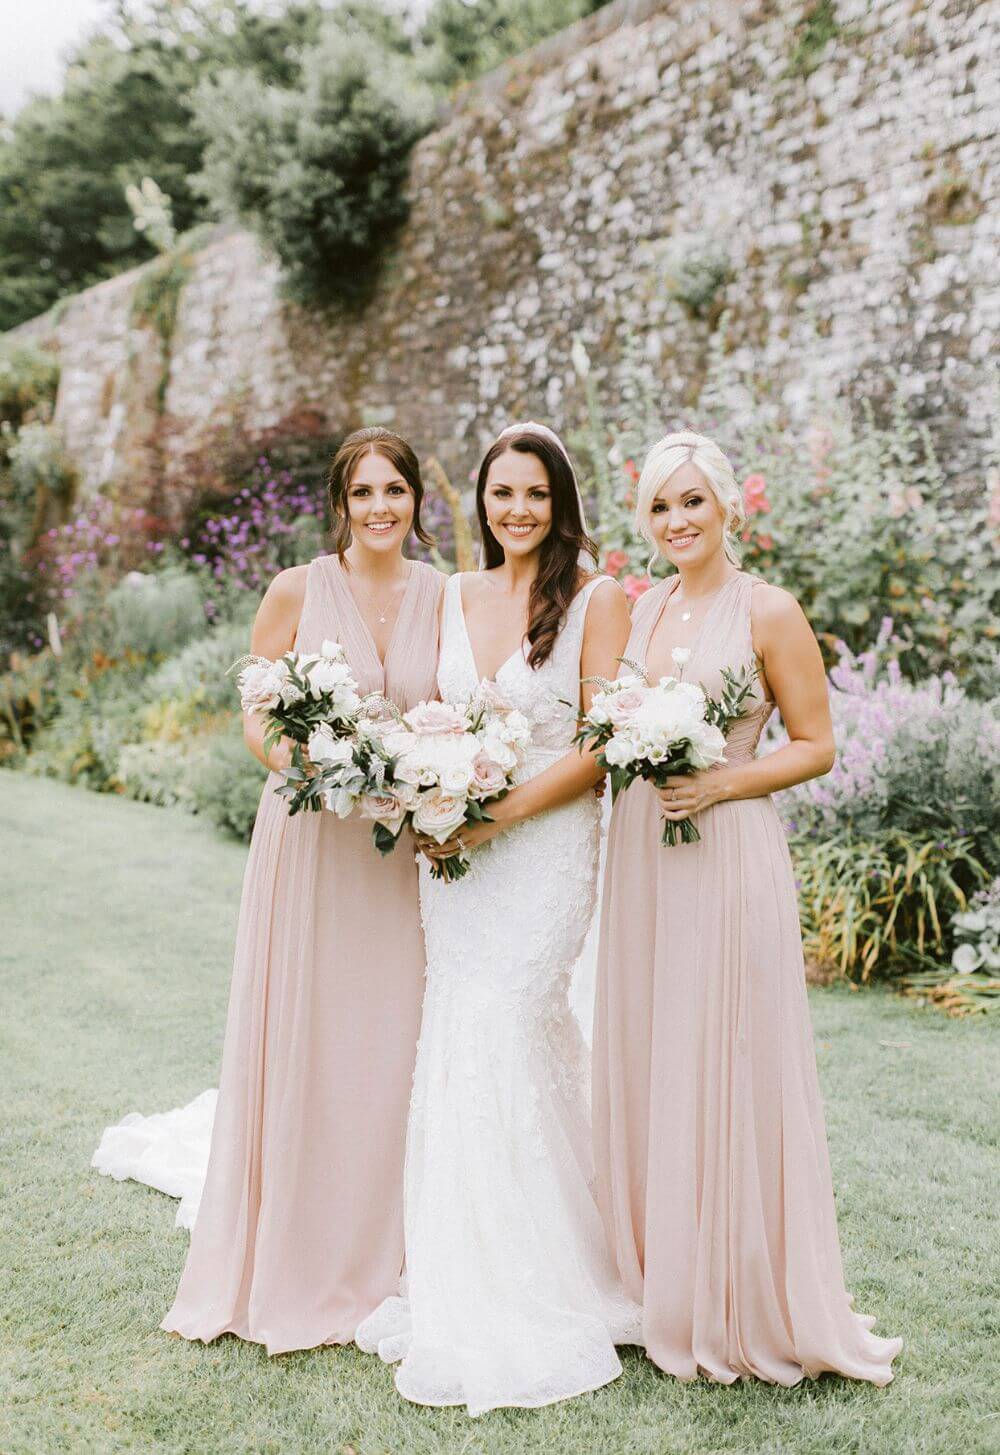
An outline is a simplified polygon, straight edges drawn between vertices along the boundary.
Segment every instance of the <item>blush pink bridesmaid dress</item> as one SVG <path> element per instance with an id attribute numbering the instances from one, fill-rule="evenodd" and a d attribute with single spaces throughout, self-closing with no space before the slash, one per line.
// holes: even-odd
<path id="1" fill-rule="evenodd" d="M 227 1331 L 265 1345 L 269 1354 L 352 1340 L 358 1323 L 397 1288 L 403 1259 L 402 1185 L 406 1121 L 421 1013 L 425 963 L 414 856 L 403 846 L 384 861 L 372 847 L 369 824 L 323 812 L 289 817 L 271 774 L 262 795 L 245 876 L 219 1093 L 207 1177 L 180 1286 L 162 1328 L 206 1343 Z M 444 578 L 430 566 L 414 561 L 383 668 L 336 555 L 310 564 L 295 648 L 316 651 L 327 637 L 341 642 L 363 692 L 383 691 L 403 709 L 435 693 L 439 600 Z"/>
<path id="2" fill-rule="evenodd" d="M 593 1104 L 599 1203 L 627 1293 L 643 1303 L 643 1340 L 656 1365 L 683 1380 L 702 1374 L 726 1383 L 746 1375 L 788 1386 L 826 1371 L 885 1385 L 902 1342 L 869 1333 L 873 1320 L 855 1314 L 844 1285 L 824 1122 L 806 993 L 794 877 L 782 827 L 770 796 L 720 804 L 697 815 L 701 843 L 661 848 L 658 798 L 650 785 L 637 782 L 618 799 L 611 822 L 601 924 L 594 1045 Z M 723 667 L 739 668 L 753 660 L 749 603 L 755 578 L 737 572 L 710 603 L 683 676 L 717 694 Z M 676 576 L 640 598 L 625 658 L 642 663 Z M 729 762 L 751 759 L 772 706 L 758 690 L 757 701 L 729 735 Z"/>

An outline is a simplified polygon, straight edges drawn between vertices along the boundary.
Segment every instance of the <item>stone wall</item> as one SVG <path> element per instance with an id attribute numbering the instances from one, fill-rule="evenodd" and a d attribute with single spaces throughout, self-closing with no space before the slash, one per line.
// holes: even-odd
<path id="1" fill-rule="evenodd" d="M 935 433 L 949 473 L 959 482 L 979 479 L 990 426 L 989 356 L 1000 327 L 1000 67 L 1000 11 L 987 0 L 836 0 L 836 32 L 821 52 L 810 48 L 809 0 L 620 0 L 471 87 L 413 155 L 411 216 L 361 316 L 311 314 L 282 300 L 277 269 L 245 232 L 220 230 L 194 258 L 181 298 L 163 391 L 158 339 L 132 315 L 136 272 L 103 283 L 22 329 L 57 348 L 63 364 L 57 418 L 91 488 L 116 478 L 135 493 L 154 493 L 215 420 L 231 419 L 256 432 L 306 428 L 337 433 L 362 423 L 391 423 L 463 481 L 494 432 L 512 417 L 531 415 L 565 428 L 579 419 L 582 401 L 569 350 L 579 333 L 612 400 L 624 339 L 635 334 L 663 385 L 666 426 L 680 405 L 693 420 L 712 332 L 742 370 L 774 384 L 793 419 L 829 396 L 883 391 L 895 373 Z"/>

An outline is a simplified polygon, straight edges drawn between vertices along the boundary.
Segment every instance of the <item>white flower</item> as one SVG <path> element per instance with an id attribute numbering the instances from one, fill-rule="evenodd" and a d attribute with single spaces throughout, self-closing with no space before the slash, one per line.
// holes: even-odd
<path id="1" fill-rule="evenodd" d="M 581 381 L 585 381 L 589 377 L 591 365 L 589 357 L 580 335 L 576 333 L 571 346 L 571 360 L 574 370 Z"/>
<path id="2" fill-rule="evenodd" d="M 643 756 L 642 745 L 630 732 L 616 733 L 604 747 L 604 757 L 609 766 L 624 766 L 638 759 Z"/>
<path id="3" fill-rule="evenodd" d="M 338 787 L 327 791 L 322 795 L 325 807 L 336 814 L 340 818 L 347 818 L 352 812 L 355 806 L 357 797 L 356 792 L 351 788 Z"/>
<path id="4" fill-rule="evenodd" d="M 689 756 L 695 767 L 699 769 L 708 769 L 724 761 L 725 739 L 721 731 L 714 725 L 703 723 L 691 735 L 691 750 Z"/>
<path id="5" fill-rule="evenodd" d="M 310 696 L 317 699 L 327 693 L 336 694 L 341 689 L 352 691 L 355 685 L 350 669 L 346 663 L 321 658 L 310 664 L 305 673 L 308 679 Z"/>
<path id="6" fill-rule="evenodd" d="M 415 829 L 436 839 L 440 843 L 444 843 L 466 820 L 466 803 L 464 798 L 455 798 L 443 793 L 437 788 L 422 796 L 414 812 L 413 823 Z"/>
<path id="7" fill-rule="evenodd" d="M 320 651 L 320 656 L 325 659 L 329 659 L 343 662 L 346 660 L 344 651 L 340 644 L 335 641 L 326 638 L 322 643 Z"/>
<path id="8" fill-rule="evenodd" d="M 488 730 L 481 739 L 480 745 L 482 750 L 488 757 L 502 768 L 505 773 L 509 773 L 517 766 L 518 756 L 512 747 Z"/>
<path id="9" fill-rule="evenodd" d="M 315 764 L 324 768 L 343 766 L 353 761 L 353 747 L 350 740 L 335 737 L 330 727 L 324 724 L 315 730 L 309 737 L 307 747 L 310 760 Z"/>
<path id="10" fill-rule="evenodd" d="M 282 689 L 287 677 L 287 667 L 280 661 L 276 663 L 252 663 L 242 670 L 238 678 L 238 683 L 243 711 L 250 713 L 270 712 L 281 700 Z"/>
<path id="11" fill-rule="evenodd" d="M 466 731 L 468 724 L 465 713 L 458 707 L 450 703 L 434 701 L 420 703 L 404 714 L 404 720 L 415 734 L 457 734 Z"/>
<path id="12" fill-rule="evenodd" d="M 682 669 L 690 659 L 691 655 L 691 648 L 678 647 L 672 648 L 671 657 L 678 669 Z"/>
<path id="13" fill-rule="evenodd" d="M 973 973 L 982 963 L 982 953 L 979 947 L 971 944 L 966 943 L 958 946 L 953 953 L 952 964 L 955 970 L 962 974 Z"/>
<path id="14" fill-rule="evenodd" d="M 281 701 L 283 706 L 287 707 L 291 706 L 300 701 L 304 700 L 305 695 L 304 691 L 289 679 L 286 679 L 281 688 L 280 693 Z"/>
<path id="15" fill-rule="evenodd" d="M 439 782 L 443 793 L 450 796 L 466 796 L 474 778 L 474 774 L 470 763 L 454 763 L 444 767 L 439 776 Z"/>

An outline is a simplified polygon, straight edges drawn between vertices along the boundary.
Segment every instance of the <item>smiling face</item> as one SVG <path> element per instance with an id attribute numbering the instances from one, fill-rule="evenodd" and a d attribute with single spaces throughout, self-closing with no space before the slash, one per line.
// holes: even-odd
<path id="1" fill-rule="evenodd" d="M 679 569 L 703 565 L 723 550 L 725 515 L 718 499 L 700 470 L 692 462 L 684 462 L 670 477 L 653 498 L 650 508 L 650 530 L 658 552 Z"/>
<path id="2" fill-rule="evenodd" d="M 502 451 L 490 464 L 483 494 L 483 499 L 488 527 L 506 555 L 526 556 L 538 550 L 552 530 L 552 496 L 548 473 L 542 461 L 534 454 L 511 449 Z"/>
<path id="3" fill-rule="evenodd" d="M 353 540 L 366 548 L 382 552 L 401 551 L 414 519 L 415 499 L 413 491 L 391 460 L 370 450 L 359 460 L 346 493 L 348 514 Z"/>

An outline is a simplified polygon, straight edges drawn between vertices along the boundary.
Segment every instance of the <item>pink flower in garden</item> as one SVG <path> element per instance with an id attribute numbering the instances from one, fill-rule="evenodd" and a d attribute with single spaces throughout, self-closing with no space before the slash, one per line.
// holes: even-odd
<path id="1" fill-rule="evenodd" d="M 651 588 L 654 582 L 647 576 L 639 577 L 629 574 L 622 579 L 622 586 L 629 601 L 633 602 Z"/>
<path id="2" fill-rule="evenodd" d="M 752 474 L 747 476 L 743 483 L 743 496 L 745 509 L 748 515 L 770 512 L 771 507 L 766 495 L 766 481 L 763 475 L 757 474 Z"/>
<path id="3" fill-rule="evenodd" d="M 774 542 L 772 537 L 768 533 L 763 533 L 757 538 L 759 546 L 765 551 L 771 551 L 774 547 Z"/>
<path id="4" fill-rule="evenodd" d="M 616 549 L 608 552 L 604 562 L 607 574 L 617 577 L 620 571 L 629 564 L 629 556 L 624 550 Z"/>
<path id="5" fill-rule="evenodd" d="M 624 469 L 634 485 L 638 482 L 640 476 L 640 472 L 633 459 L 627 459 L 624 463 Z"/>

